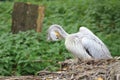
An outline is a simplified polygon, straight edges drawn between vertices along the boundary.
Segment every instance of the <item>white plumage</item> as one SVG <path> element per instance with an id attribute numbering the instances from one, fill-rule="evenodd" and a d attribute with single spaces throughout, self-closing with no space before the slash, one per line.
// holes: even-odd
<path id="1" fill-rule="evenodd" d="M 88 29 L 85 27 L 80 27 L 79 32 L 71 34 L 66 33 L 63 28 L 59 25 L 58 25 L 54 24 L 56 25 L 51 25 L 49 29 L 48 30 L 48 40 L 55 41 L 57 41 L 63 38 L 65 39 L 65 45 L 68 51 L 69 51 L 76 57 L 83 60 L 96 59 L 108 59 L 112 58 L 112 57 L 108 49 L 104 43 L 96 36 Z"/>

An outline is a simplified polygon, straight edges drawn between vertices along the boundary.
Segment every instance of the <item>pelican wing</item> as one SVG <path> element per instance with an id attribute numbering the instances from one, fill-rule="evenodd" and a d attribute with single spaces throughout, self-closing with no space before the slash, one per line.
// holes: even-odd
<path id="1" fill-rule="evenodd" d="M 65 45 L 68 51 L 70 51 L 74 56 L 79 58 L 80 59 L 85 59 L 83 60 L 91 59 L 91 56 L 87 54 L 87 53 L 82 44 L 81 43 L 80 39 L 77 35 L 76 37 L 76 34 L 72 34 L 68 36 L 67 36 L 65 41 Z"/>
<path id="2" fill-rule="evenodd" d="M 100 41 L 94 37 L 94 38 L 87 36 L 89 37 L 86 36 L 84 37 L 83 37 L 81 42 L 82 42 L 83 47 L 85 48 L 89 55 L 90 55 L 95 59 L 107 59 L 112 58 L 109 51 L 106 46 L 102 43 L 100 42 L 102 41 Z"/>

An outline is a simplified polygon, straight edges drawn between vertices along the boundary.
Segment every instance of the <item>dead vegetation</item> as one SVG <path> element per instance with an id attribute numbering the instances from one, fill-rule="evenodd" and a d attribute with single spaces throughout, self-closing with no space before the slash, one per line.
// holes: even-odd
<path id="1" fill-rule="evenodd" d="M 78 64 L 73 63 L 73 61 L 74 60 L 70 59 L 68 60 L 67 60 L 63 62 L 60 63 L 61 67 L 59 71 L 55 72 L 45 71 L 47 70 L 39 71 L 37 74 L 37 76 L 29 76 L 13 77 L 1 77 L 0 80 L 120 80 L 120 61 L 115 59 L 105 60 L 98 60 L 94 61 L 96 60 L 88 61 L 82 61 Z"/>

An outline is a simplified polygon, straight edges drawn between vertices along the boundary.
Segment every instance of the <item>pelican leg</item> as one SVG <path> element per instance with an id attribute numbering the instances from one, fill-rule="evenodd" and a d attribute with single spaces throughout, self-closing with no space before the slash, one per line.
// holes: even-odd
<path id="1" fill-rule="evenodd" d="M 90 59 L 88 60 L 84 60 L 84 62 L 83 63 L 88 65 L 92 65 L 97 61 L 94 59 Z"/>
<path id="2" fill-rule="evenodd" d="M 80 58 L 74 57 L 73 61 L 69 67 L 74 71 L 76 70 L 76 65 L 79 64 L 80 60 L 78 59 Z"/>

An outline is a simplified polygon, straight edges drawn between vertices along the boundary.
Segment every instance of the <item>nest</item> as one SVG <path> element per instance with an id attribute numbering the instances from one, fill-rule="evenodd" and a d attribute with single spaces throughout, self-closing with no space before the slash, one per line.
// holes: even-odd
<path id="1" fill-rule="evenodd" d="M 70 59 L 60 63 L 61 65 L 61 66 L 60 70 L 56 72 L 42 71 L 41 71 L 38 73 L 41 78 L 40 79 L 44 80 L 48 79 L 46 80 L 120 80 L 120 61 L 115 59 L 103 60 L 99 60 L 85 61 L 81 61 L 81 62 L 76 64 L 75 62 L 74 64 L 74 61 Z"/>

